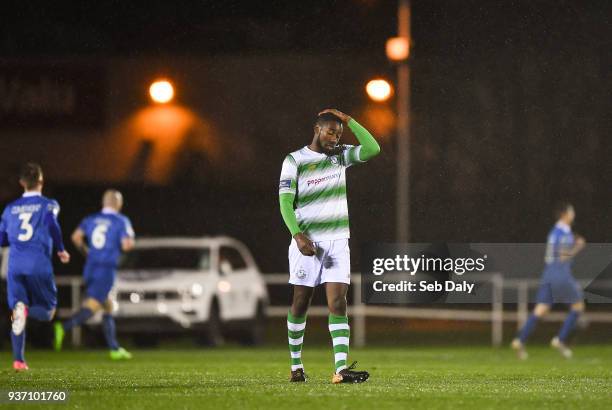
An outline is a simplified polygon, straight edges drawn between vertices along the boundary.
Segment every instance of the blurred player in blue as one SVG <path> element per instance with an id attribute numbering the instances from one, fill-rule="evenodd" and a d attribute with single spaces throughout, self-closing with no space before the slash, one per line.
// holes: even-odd
<path id="1" fill-rule="evenodd" d="M 57 289 L 54 281 L 52 261 L 53 247 L 62 263 L 69 263 L 70 255 L 64 248 L 61 230 L 57 218 L 60 210 L 58 202 L 42 195 L 43 182 L 43 173 L 41 167 L 34 163 L 26 163 L 20 173 L 19 183 L 25 191 L 22 197 L 8 204 L 2 214 L 0 225 L 0 243 L 4 246 L 9 246 L 7 289 L 9 307 L 12 312 L 12 323 L 11 338 L 14 361 L 13 368 L 17 371 L 29 370 L 24 358 L 25 346 L 26 322 L 28 317 L 43 321 L 50 321 L 54 316 L 57 303 Z"/>
<path id="2" fill-rule="evenodd" d="M 134 245 L 134 232 L 129 219 L 124 215 L 120 213 L 123 203 L 123 198 L 121 192 L 114 190 L 107 190 L 103 196 L 102 203 L 103 207 L 101 211 L 84 218 L 72 235 L 72 240 L 76 248 L 87 257 L 84 269 L 84 279 L 86 287 L 86 298 L 81 309 L 68 320 L 62 323 L 55 322 L 55 350 L 61 350 L 65 332 L 84 323 L 98 311 L 103 311 L 102 325 L 107 344 L 110 350 L 110 357 L 114 360 L 130 359 L 132 355 L 117 343 L 112 302 L 108 296 L 114 284 L 116 269 L 121 253 L 132 249 Z"/>
<path id="3" fill-rule="evenodd" d="M 545 259 L 545 268 L 541 278 L 541 282 L 536 299 L 536 307 L 512 343 L 512 348 L 517 351 L 519 359 L 526 359 L 528 355 L 525 349 L 525 345 L 529 336 L 535 328 L 539 319 L 549 312 L 553 303 L 562 303 L 570 305 L 570 310 L 558 334 L 551 341 L 551 346 L 556 349 L 566 358 L 571 358 L 572 352 L 567 345 L 567 340 L 575 326 L 580 315 L 585 309 L 582 290 L 579 284 L 574 278 L 571 271 L 571 265 L 573 258 L 585 247 L 585 238 L 572 233 L 571 226 L 575 218 L 575 212 L 573 206 L 568 203 L 561 203 L 556 212 L 558 221 L 548 235 Z"/>

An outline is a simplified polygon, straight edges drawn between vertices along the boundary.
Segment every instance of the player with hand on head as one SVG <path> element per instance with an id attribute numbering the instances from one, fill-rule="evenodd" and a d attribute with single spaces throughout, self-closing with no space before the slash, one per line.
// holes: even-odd
<path id="1" fill-rule="evenodd" d="M 19 181 L 24 190 L 22 197 L 8 204 L 4 210 L 0 222 L 0 240 L 2 246 L 9 245 L 7 286 L 8 303 L 12 313 L 12 322 L 11 337 L 14 361 L 13 368 L 17 371 L 29 370 L 25 360 L 25 338 L 27 317 L 42 321 L 50 321 L 54 316 L 57 303 L 57 291 L 53 275 L 52 256 L 54 247 L 61 262 L 67 264 L 71 257 L 64 247 L 61 229 L 57 219 L 60 210 L 58 202 L 41 195 L 44 181 L 41 167 L 34 163 L 26 163 L 21 170 Z"/>
<path id="2" fill-rule="evenodd" d="M 535 328 L 538 320 L 548 313 L 553 303 L 564 303 L 570 305 L 570 311 L 559 332 L 551 341 L 551 346 L 559 351 L 566 358 L 571 358 L 572 352 L 566 343 L 569 336 L 575 326 L 579 316 L 585 309 L 582 290 L 579 283 L 574 279 L 571 270 L 572 259 L 585 247 L 585 241 L 583 237 L 573 234 L 571 226 L 575 218 L 575 212 L 573 206 L 568 203 L 561 203 L 556 211 L 557 222 L 548 235 L 545 259 L 546 266 L 542 274 L 540 287 L 538 291 L 534 310 L 511 345 L 520 359 L 526 359 L 528 355 L 525 348 L 526 341 Z"/>
<path id="3" fill-rule="evenodd" d="M 65 332 L 84 323 L 97 312 L 103 310 L 102 324 L 105 338 L 109 348 L 111 359 L 116 360 L 131 359 L 132 355 L 117 343 L 112 303 L 108 296 L 114 284 L 117 266 L 121 253 L 131 250 L 134 245 L 134 233 L 130 220 L 120 212 L 123 205 L 123 198 L 121 192 L 111 189 L 104 193 L 102 201 L 103 208 L 100 212 L 90 215 L 83 219 L 72 235 L 72 240 L 75 246 L 86 258 L 84 277 L 86 288 L 86 298 L 81 309 L 68 320 L 63 323 L 55 322 L 55 341 L 54 346 L 57 351 L 61 350 Z"/>
<path id="4" fill-rule="evenodd" d="M 293 289 L 293 301 L 287 319 L 289 347 L 291 359 L 291 382 L 306 382 L 301 354 L 306 322 L 306 315 L 316 286 L 324 283 L 329 311 L 329 329 L 333 345 L 335 370 L 332 383 L 358 383 L 366 381 L 370 375 L 365 371 L 353 371 L 354 365 L 347 366 L 350 330 L 348 322 L 346 297 L 350 280 L 349 226 L 345 172 L 348 167 L 365 162 L 379 154 L 381 148 L 371 134 L 351 117 L 335 109 L 327 109 L 319 113 L 314 128 L 314 135 L 310 144 L 288 155 L 283 162 L 279 187 L 280 210 L 284 221 L 292 236 L 289 252 L 290 283 Z M 345 125 L 349 126 L 361 145 L 338 145 Z"/>

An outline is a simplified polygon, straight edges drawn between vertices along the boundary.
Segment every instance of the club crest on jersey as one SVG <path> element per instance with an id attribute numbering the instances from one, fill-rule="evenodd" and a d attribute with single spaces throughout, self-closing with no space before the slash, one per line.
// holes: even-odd
<path id="1" fill-rule="evenodd" d="M 337 165 L 338 165 L 339 161 L 339 158 L 337 156 L 333 156 L 329 158 L 331 159 L 330 160 L 332 164 Z"/>

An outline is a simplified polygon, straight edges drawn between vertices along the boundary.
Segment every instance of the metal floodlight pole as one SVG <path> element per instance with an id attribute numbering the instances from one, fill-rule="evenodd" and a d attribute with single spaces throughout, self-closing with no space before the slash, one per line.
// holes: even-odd
<path id="1" fill-rule="evenodd" d="M 397 149 L 396 220 L 396 242 L 408 242 L 410 238 L 410 124 L 410 75 L 408 57 L 398 63 L 397 70 Z M 407 39 L 409 48 L 411 43 L 410 32 L 411 9 L 409 0 L 399 0 L 398 9 L 398 37 Z"/>

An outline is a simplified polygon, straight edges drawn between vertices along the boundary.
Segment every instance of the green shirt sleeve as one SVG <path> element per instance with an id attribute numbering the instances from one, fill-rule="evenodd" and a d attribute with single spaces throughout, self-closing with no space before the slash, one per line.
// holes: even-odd
<path id="1" fill-rule="evenodd" d="M 294 197 L 295 199 L 295 194 L 289 193 L 281 193 L 279 196 L 280 211 L 283 219 L 292 236 L 293 236 L 301 231 L 298 224 L 293 207 Z"/>
<path id="2" fill-rule="evenodd" d="M 286 156 L 283 162 L 280 179 L 279 188 L 279 199 L 280 211 L 283 219 L 292 236 L 300 232 L 298 224 L 293 207 L 295 197 L 297 188 L 297 173 L 298 175 L 297 163 L 291 154 Z"/>
<path id="3" fill-rule="evenodd" d="M 359 153 L 359 161 L 367 161 L 380 153 L 380 147 L 375 139 L 368 130 L 358 123 L 355 119 L 351 118 L 351 119 L 348 123 L 349 127 L 356 137 L 359 142 L 361 146 Z"/>

